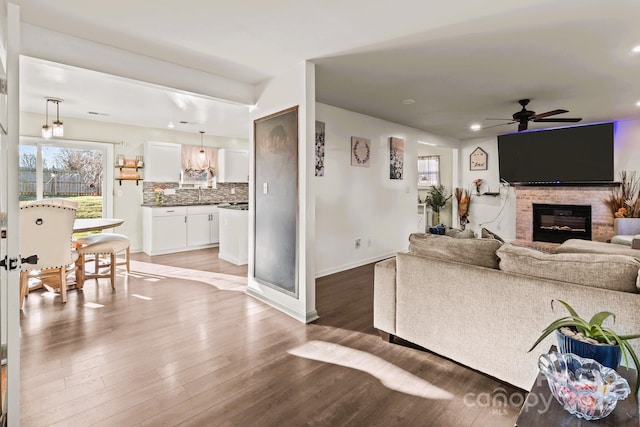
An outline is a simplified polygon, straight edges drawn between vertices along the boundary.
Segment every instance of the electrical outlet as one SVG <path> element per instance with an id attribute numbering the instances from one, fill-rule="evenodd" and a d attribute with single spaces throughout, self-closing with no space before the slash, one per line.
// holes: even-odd
<path id="1" fill-rule="evenodd" d="M 236 190 L 235 188 L 231 188 L 231 194 L 234 195 L 236 194 Z"/>
<path id="2" fill-rule="evenodd" d="M 174 189 L 165 189 L 164 192 L 165 195 L 174 195 L 176 194 L 176 190 Z"/>
<path id="3" fill-rule="evenodd" d="M 358 237 L 355 241 L 355 249 L 359 249 L 361 246 L 361 239 L 359 238 Z"/>

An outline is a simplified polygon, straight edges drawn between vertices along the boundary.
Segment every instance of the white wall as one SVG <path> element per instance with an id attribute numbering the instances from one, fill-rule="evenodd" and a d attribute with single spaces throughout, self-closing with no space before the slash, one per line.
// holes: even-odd
<path id="1" fill-rule="evenodd" d="M 500 197 L 483 196 L 479 197 L 472 197 L 468 226 L 478 233 L 483 226 L 507 240 L 515 239 L 515 194 L 513 188 L 500 187 L 497 142 L 497 137 L 469 139 L 461 141 L 460 158 L 460 185 L 472 189 L 472 181 L 477 178 L 482 178 L 485 182 L 485 186 L 481 187 L 483 191 L 501 191 Z M 614 167 L 615 179 L 619 179 L 619 173 L 624 170 L 631 172 L 636 171 L 636 175 L 640 178 L 640 120 L 616 121 L 615 132 L 614 155 Z M 488 153 L 488 171 L 469 171 L 469 155 L 478 146 Z"/>
<path id="2" fill-rule="evenodd" d="M 200 134 L 196 131 L 190 133 L 166 129 L 155 129 L 88 120 L 77 119 L 64 117 L 65 138 L 81 140 L 123 142 L 114 146 L 114 155 L 123 154 L 128 158 L 133 158 L 137 155 L 143 155 L 143 145 L 146 140 L 170 142 L 193 145 L 200 145 Z M 117 233 L 126 234 L 131 239 L 131 251 L 142 251 L 142 185 L 136 185 L 134 181 L 123 181 L 121 186 L 117 182 L 113 184 L 114 193 L 113 204 L 113 217 L 125 219 L 124 224 L 117 229 Z M 45 119 L 44 115 L 29 113 L 21 113 L 20 120 L 20 132 L 22 136 L 29 136 L 40 137 L 39 133 Z M 205 146 L 220 147 L 228 147 L 248 149 L 248 139 L 230 138 L 211 135 L 206 134 L 203 139 Z M 144 179 L 144 169 L 141 174 Z M 121 189 L 122 195 L 118 195 Z"/>
<path id="3" fill-rule="evenodd" d="M 298 298 L 293 297 L 256 281 L 253 276 L 255 257 L 259 257 L 260 253 L 255 254 L 255 236 L 253 226 L 250 226 L 249 249 L 249 277 L 247 293 L 269 304 L 302 322 L 310 322 L 318 318 L 315 306 L 315 197 L 313 176 L 314 172 L 315 116 L 315 64 L 302 62 L 288 72 L 266 82 L 258 88 L 259 98 L 255 108 L 251 113 L 251 120 L 258 119 L 297 105 L 298 109 L 298 224 L 297 270 L 298 278 Z M 250 172 L 249 199 L 254 200 L 255 183 L 254 168 L 255 161 L 253 138 L 252 134 L 250 145 Z M 254 224 L 255 218 L 254 206 L 250 205 L 250 224 Z"/>
<path id="4" fill-rule="evenodd" d="M 323 177 L 314 177 L 316 188 L 316 276 L 322 276 L 385 258 L 407 248 L 409 234 L 416 231 L 417 211 L 417 140 L 435 143 L 443 147 L 458 148 L 458 140 L 440 136 L 361 114 L 320 103 L 316 106 L 316 119 L 325 123 L 325 173 Z M 400 180 L 389 180 L 389 140 L 391 136 L 405 139 L 404 179 Z M 350 166 L 351 136 L 369 138 L 372 144 L 370 168 Z M 362 246 L 356 250 L 354 241 L 358 238 L 362 239 Z"/>

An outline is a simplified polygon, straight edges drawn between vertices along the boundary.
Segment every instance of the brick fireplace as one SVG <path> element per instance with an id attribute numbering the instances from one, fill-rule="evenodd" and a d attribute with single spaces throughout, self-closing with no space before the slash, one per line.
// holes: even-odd
<path id="1" fill-rule="evenodd" d="M 516 240 L 533 241 L 533 204 L 585 205 L 591 205 L 591 230 L 592 240 L 604 242 L 613 237 L 613 216 L 603 201 L 610 195 L 610 187 L 540 187 L 529 186 L 525 187 L 515 187 L 516 201 Z"/>

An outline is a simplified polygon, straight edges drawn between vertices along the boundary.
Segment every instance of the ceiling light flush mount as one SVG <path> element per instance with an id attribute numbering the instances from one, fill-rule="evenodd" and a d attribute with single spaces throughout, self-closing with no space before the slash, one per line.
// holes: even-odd
<path id="1" fill-rule="evenodd" d="M 415 103 L 416 101 L 413 99 L 404 99 L 403 101 L 402 99 L 402 104 L 406 105 L 410 105 Z"/>
<path id="2" fill-rule="evenodd" d="M 480 131 L 482 128 L 480 124 L 476 123 L 470 125 L 470 129 L 473 131 Z"/>
<path id="3" fill-rule="evenodd" d="M 45 125 L 42 126 L 42 137 L 46 139 L 50 139 L 52 137 L 64 137 L 64 131 L 63 122 L 59 118 L 59 105 L 63 100 L 58 98 L 54 98 L 46 97 L 45 115 L 46 119 Z M 53 126 L 49 126 L 48 121 L 48 106 L 49 102 L 56 104 L 56 120 L 53 121 Z"/>
<path id="4" fill-rule="evenodd" d="M 633 47 L 632 50 L 633 53 L 640 53 L 640 45 L 637 45 Z"/>

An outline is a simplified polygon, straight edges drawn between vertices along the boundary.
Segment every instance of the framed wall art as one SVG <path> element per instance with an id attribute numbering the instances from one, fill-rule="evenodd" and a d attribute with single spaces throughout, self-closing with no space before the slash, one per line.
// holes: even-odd
<path id="1" fill-rule="evenodd" d="M 316 121 L 315 124 L 315 176 L 324 176 L 324 168 L 325 146 L 325 122 Z"/>
<path id="2" fill-rule="evenodd" d="M 297 215 L 298 173 L 298 108 L 297 106 L 254 120 L 255 185 L 254 192 L 255 208 L 254 277 L 258 282 L 284 293 L 297 298 L 298 294 L 297 265 L 297 242 L 298 230 Z"/>
<path id="3" fill-rule="evenodd" d="M 482 148 L 478 147 L 470 154 L 470 170 L 472 171 L 487 170 L 488 166 L 487 159 L 487 154 Z"/>
<path id="4" fill-rule="evenodd" d="M 399 138 L 391 137 L 390 140 L 390 179 L 402 180 L 403 178 L 404 147 L 404 140 Z"/>
<path id="5" fill-rule="evenodd" d="M 359 137 L 355 137 L 351 136 L 351 165 L 361 167 L 370 167 L 371 151 L 371 143 L 369 139 Z"/>

